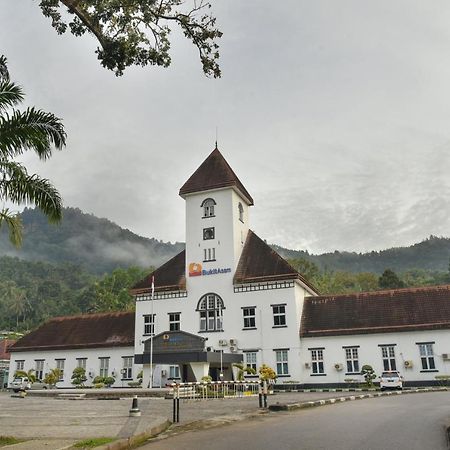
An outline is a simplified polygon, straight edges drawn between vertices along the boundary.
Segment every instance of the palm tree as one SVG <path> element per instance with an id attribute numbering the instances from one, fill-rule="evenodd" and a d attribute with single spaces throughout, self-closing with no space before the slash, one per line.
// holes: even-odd
<path id="1" fill-rule="evenodd" d="M 18 205 L 25 203 L 35 204 L 48 218 L 50 222 L 55 223 L 61 219 L 62 213 L 62 201 L 58 192 L 50 181 L 35 174 L 30 175 L 22 164 L 17 162 L 13 159 L 27 151 L 33 151 L 44 161 L 52 155 L 53 148 L 60 150 L 66 145 L 66 134 L 61 120 L 52 114 L 31 107 L 22 112 L 14 108 L 25 99 L 21 87 L 10 81 L 6 58 L 0 55 L 0 201 L 4 206 L 6 202 Z M 8 228 L 10 240 L 14 245 L 19 246 L 22 241 L 22 225 L 18 214 L 3 206 L 0 210 L 0 227 L 5 224 Z"/>

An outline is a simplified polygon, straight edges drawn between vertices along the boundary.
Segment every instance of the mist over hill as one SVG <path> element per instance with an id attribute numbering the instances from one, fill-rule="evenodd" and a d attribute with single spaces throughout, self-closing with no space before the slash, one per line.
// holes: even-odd
<path id="1" fill-rule="evenodd" d="M 100 274 L 111 271 L 119 267 L 138 266 L 142 267 L 159 266 L 184 248 L 184 243 L 168 243 L 139 236 L 128 230 L 120 227 L 109 220 L 84 213 L 80 209 L 72 208 L 64 208 L 63 219 L 59 225 L 50 225 L 45 217 L 39 210 L 26 208 L 21 215 L 24 228 L 24 238 L 22 247 L 18 250 L 10 244 L 5 226 L 0 233 L 0 255 L 14 256 L 29 261 L 44 261 L 52 263 L 69 263 L 79 265 L 94 274 Z"/>
<path id="2" fill-rule="evenodd" d="M 5 226 L 0 232 L 0 255 L 12 256 L 29 261 L 43 261 L 53 263 L 67 263 L 79 265 L 93 274 L 103 274 L 119 267 L 126 268 L 132 266 L 148 267 L 161 265 L 184 248 L 184 243 L 163 242 L 153 238 L 142 237 L 106 219 L 99 218 L 91 214 L 87 214 L 76 208 L 65 208 L 62 222 L 57 226 L 48 224 L 47 219 L 39 210 L 26 208 L 21 215 L 24 227 L 24 242 L 22 248 L 16 249 L 9 243 Z M 318 255 L 312 255 L 305 251 L 291 250 L 272 244 L 273 248 L 286 258 L 304 258 L 313 262 L 322 270 L 332 271 L 369 272 L 380 274 L 387 268 L 400 272 L 413 269 L 447 272 L 449 268 L 450 246 L 450 239 L 431 235 L 428 239 L 408 247 L 393 248 L 381 251 L 364 253 L 344 252 L 337 251 Z"/>

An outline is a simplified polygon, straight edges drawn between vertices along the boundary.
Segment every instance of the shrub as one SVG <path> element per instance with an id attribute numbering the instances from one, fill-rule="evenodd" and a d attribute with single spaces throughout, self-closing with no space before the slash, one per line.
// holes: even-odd
<path id="1" fill-rule="evenodd" d="M 363 365 L 362 369 L 361 370 L 361 374 L 364 376 L 366 387 L 372 387 L 374 386 L 373 381 L 376 377 L 376 375 L 374 369 L 369 365 Z"/>
<path id="2" fill-rule="evenodd" d="M 71 379 L 71 383 L 77 387 L 84 387 L 84 382 L 87 381 L 86 372 L 86 370 L 82 367 L 76 367 L 73 371 Z"/>

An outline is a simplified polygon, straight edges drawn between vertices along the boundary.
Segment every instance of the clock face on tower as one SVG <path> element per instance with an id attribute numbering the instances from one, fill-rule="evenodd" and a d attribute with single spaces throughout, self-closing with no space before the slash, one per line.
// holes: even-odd
<path id="1" fill-rule="evenodd" d="M 206 240 L 214 239 L 215 237 L 215 229 L 214 227 L 210 227 L 208 228 L 204 228 L 203 231 L 203 239 Z"/>

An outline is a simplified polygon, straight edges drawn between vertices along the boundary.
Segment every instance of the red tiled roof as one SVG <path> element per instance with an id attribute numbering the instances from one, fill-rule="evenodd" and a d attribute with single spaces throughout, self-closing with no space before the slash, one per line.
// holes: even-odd
<path id="1" fill-rule="evenodd" d="M 246 240 L 234 277 L 234 284 L 270 281 L 298 279 L 315 293 L 317 292 L 315 288 L 284 259 L 252 231 L 249 230 Z"/>
<path id="2" fill-rule="evenodd" d="M 377 333 L 439 329 L 450 329 L 450 285 L 419 288 L 411 288 L 333 296 L 309 297 L 305 298 L 300 331 L 302 337 L 343 335 Z"/>
<path id="3" fill-rule="evenodd" d="M 17 340 L 7 339 L 0 339 L 0 360 L 9 360 L 10 358 L 10 354 L 8 351 L 8 347 L 15 343 L 16 341 Z"/>
<path id="4" fill-rule="evenodd" d="M 134 338 L 135 316 L 134 312 L 113 312 L 108 313 L 77 315 L 52 318 L 35 330 L 23 337 L 10 347 L 10 352 L 16 352 L 34 350 L 49 350 L 106 347 L 121 347 L 134 345 Z"/>
<path id="5" fill-rule="evenodd" d="M 151 291 L 152 277 L 154 277 L 155 292 L 167 291 L 184 290 L 186 289 L 185 269 L 186 264 L 185 261 L 185 250 L 184 250 L 168 261 L 135 285 L 133 287 L 130 291 L 132 295 Z"/>
<path id="6" fill-rule="evenodd" d="M 225 159 L 216 147 L 212 152 L 191 176 L 184 184 L 179 191 L 180 196 L 184 197 L 186 194 L 228 187 L 236 187 L 247 200 L 250 205 L 254 204 L 252 198 Z"/>

